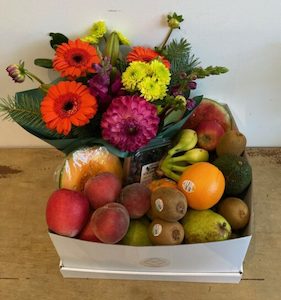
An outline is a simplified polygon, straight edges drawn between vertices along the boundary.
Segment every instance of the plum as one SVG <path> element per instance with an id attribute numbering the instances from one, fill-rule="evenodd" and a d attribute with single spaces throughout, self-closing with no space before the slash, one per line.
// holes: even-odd
<path id="1" fill-rule="evenodd" d="M 131 219 L 136 219 L 141 217 L 145 215 L 148 211 L 151 205 L 150 197 L 151 193 L 149 189 L 145 186 L 139 183 L 134 183 L 124 187 L 121 191 L 119 202 L 125 206 L 129 213 Z"/>

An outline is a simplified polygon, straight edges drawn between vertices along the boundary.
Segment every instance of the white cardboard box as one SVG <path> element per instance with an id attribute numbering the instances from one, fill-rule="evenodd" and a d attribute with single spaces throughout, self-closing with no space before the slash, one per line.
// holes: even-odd
<path id="1" fill-rule="evenodd" d="M 51 239 L 60 258 L 60 270 L 64 278 L 90 278 L 156 280 L 181 281 L 194 282 L 212 282 L 237 283 L 241 280 L 243 273 L 243 262 L 252 236 L 253 222 L 253 211 L 252 207 L 251 186 L 250 186 L 245 196 L 245 201 L 249 205 L 251 212 L 251 218 L 241 237 L 225 241 L 195 244 L 185 244 L 174 246 L 149 246 L 141 247 L 121 245 L 113 245 L 84 241 L 73 238 L 64 237 L 53 233 L 49 233 Z"/>
<path id="2" fill-rule="evenodd" d="M 73 238 L 64 237 L 53 233 L 49 233 L 51 239 L 60 258 L 60 270 L 64 278 L 92 278 L 115 279 L 144 280 L 161 280 L 174 281 L 228 283 L 239 283 L 243 274 L 243 262 L 249 246 L 253 231 L 254 215 L 252 203 L 252 185 L 250 185 L 244 196 L 244 200 L 248 204 L 251 214 L 249 223 L 239 238 L 231 239 L 225 241 L 193 244 L 185 244 L 174 246 L 147 246 L 143 247 L 120 245 L 113 245 L 84 241 Z M 235 121 L 227 105 L 223 104 L 230 114 L 232 121 L 232 128 L 237 128 Z M 243 155 L 248 159 L 246 153 Z"/>

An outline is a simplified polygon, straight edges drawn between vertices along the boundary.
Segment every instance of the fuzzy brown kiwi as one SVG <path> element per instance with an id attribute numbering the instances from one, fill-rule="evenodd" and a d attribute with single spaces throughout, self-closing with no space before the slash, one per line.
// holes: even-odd
<path id="1" fill-rule="evenodd" d="M 154 219 L 150 224 L 148 228 L 148 236 L 153 245 L 176 245 L 181 244 L 184 238 L 184 229 L 182 225 L 178 222 L 168 222 L 161 219 Z"/>
<path id="2" fill-rule="evenodd" d="M 221 201 L 218 206 L 218 210 L 217 212 L 225 218 L 229 223 L 232 229 L 235 230 L 241 229 L 245 227 L 248 224 L 250 216 L 249 208 L 245 202 L 239 198 L 233 197 L 228 197 Z"/>
<path id="3" fill-rule="evenodd" d="M 151 193 L 151 206 L 152 214 L 155 218 L 159 218 L 171 222 L 175 222 L 183 218 L 187 210 L 187 201 L 185 195 L 179 190 L 175 188 L 167 187 L 161 187 Z"/>
<path id="4" fill-rule="evenodd" d="M 245 135 L 242 133 L 236 130 L 230 130 L 226 132 L 225 132 L 223 136 L 220 138 L 218 143 L 216 147 L 216 152 L 218 156 L 220 156 L 224 154 L 234 154 L 239 156 L 244 152 L 246 145 L 247 141 Z"/>

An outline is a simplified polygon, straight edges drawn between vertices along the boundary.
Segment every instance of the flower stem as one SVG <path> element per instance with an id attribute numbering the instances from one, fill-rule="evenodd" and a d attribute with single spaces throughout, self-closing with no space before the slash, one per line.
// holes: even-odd
<path id="1" fill-rule="evenodd" d="M 166 36 L 160 48 L 160 50 L 163 50 L 166 45 L 166 44 L 168 40 L 171 35 L 172 32 L 174 28 L 170 28 L 169 31 Z"/>
<path id="2" fill-rule="evenodd" d="M 31 78 L 37 81 L 41 84 L 44 84 L 44 82 L 38 77 L 32 73 L 26 70 L 26 75 L 30 76 Z"/>

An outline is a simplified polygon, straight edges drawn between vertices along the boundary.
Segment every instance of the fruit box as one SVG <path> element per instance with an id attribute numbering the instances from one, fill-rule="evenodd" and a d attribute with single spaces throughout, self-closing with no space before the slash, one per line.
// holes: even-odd
<path id="1" fill-rule="evenodd" d="M 114 245 L 90 242 L 62 236 L 49 232 L 50 237 L 60 258 L 60 270 L 64 278 L 90 278 L 142 280 L 157 280 L 199 282 L 239 283 L 243 274 L 243 262 L 252 237 L 253 225 L 252 186 L 251 184 L 245 193 L 244 200 L 248 205 L 251 212 L 251 217 L 249 223 L 242 233 L 240 237 L 224 241 L 195 244 L 185 244 L 174 246 L 146 246 L 142 247 L 138 246 Z M 233 123 L 233 127 L 237 128 L 235 122 L 232 117 Z M 247 153 L 243 154 L 247 159 Z"/>
<path id="2" fill-rule="evenodd" d="M 60 258 L 60 270 L 63 276 L 67 278 L 93 278 L 116 279 L 163 280 L 173 281 L 238 283 L 242 277 L 243 273 L 243 262 L 251 239 L 253 226 L 253 214 L 251 194 L 251 185 L 245 196 L 245 200 L 249 206 L 251 213 L 250 221 L 248 225 L 244 230 L 241 237 L 225 241 L 194 244 L 185 244 L 174 246 L 146 246 L 142 247 L 121 245 L 113 245 L 84 241 L 73 238 L 64 237 L 53 233 L 49 233 L 51 239 Z"/>

